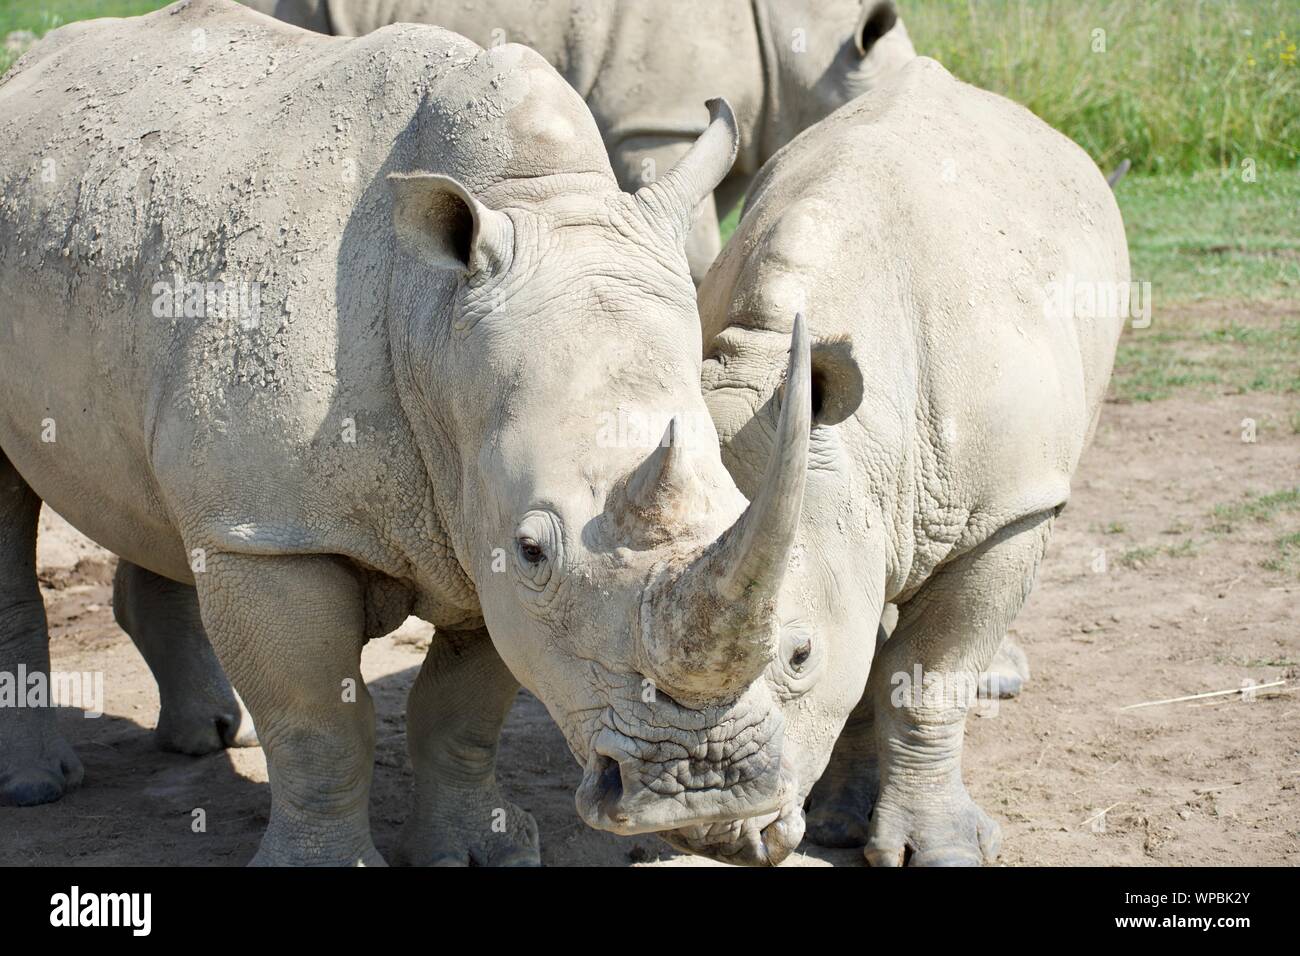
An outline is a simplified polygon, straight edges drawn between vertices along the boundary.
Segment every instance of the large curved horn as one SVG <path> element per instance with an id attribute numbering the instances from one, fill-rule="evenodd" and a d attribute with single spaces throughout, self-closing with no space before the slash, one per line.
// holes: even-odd
<path id="1" fill-rule="evenodd" d="M 766 590 L 774 592 L 782 580 L 799 521 L 807 467 L 808 439 L 811 427 L 811 392 L 810 347 L 803 314 L 797 314 L 795 318 L 783 405 L 774 448 L 759 492 L 739 522 L 724 535 L 719 553 L 722 572 L 717 587 L 725 600 L 742 601 L 746 594 Z"/>
<path id="2" fill-rule="evenodd" d="M 735 160 L 739 145 L 739 130 L 733 111 L 724 98 L 714 98 L 707 101 L 710 114 L 710 123 L 684 156 L 662 177 L 637 191 L 635 197 L 652 219 L 668 223 L 679 236 L 685 236 L 691 229 L 697 208 L 713 191 L 729 172 Z"/>
<path id="3" fill-rule="evenodd" d="M 669 691 L 692 700 L 724 698 L 746 686 L 763 671 L 775 650 L 777 599 L 796 535 L 805 484 L 811 414 L 810 344 L 803 315 L 795 316 L 785 391 L 776 438 L 761 487 L 744 514 L 675 580 L 662 582 L 648 597 L 643 615 L 641 651 L 647 671 Z"/>

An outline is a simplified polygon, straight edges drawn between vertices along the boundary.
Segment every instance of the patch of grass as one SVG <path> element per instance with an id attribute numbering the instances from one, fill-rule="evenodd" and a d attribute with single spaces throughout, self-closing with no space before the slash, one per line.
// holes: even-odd
<path id="1" fill-rule="evenodd" d="M 1133 279 L 1150 282 L 1155 323 L 1170 305 L 1206 299 L 1283 299 L 1300 297 L 1300 170 L 1257 170 L 1255 182 L 1244 182 L 1239 173 L 1133 177 L 1123 180 L 1117 190 L 1129 243 Z"/>
<path id="2" fill-rule="evenodd" d="M 1278 537 L 1275 542 L 1279 552 L 1277 556 L 1261 561 L 1261 566 L 1267 570 L 1300 575 L 1300 531 Z"/>
<path id="3" fill-rule="evenodd" d="M 1203 533 L 1208 532 L 1209 537 L 1183 537 L 1171 544 L 1147 544 L 1126 548 L 1116 559 L 1116 564 L 1132 570 L 1138 570 L 1160 559 L 1178 559 L 1197 555 L 1208 545 L 1213 545 L 1217 537 L 1234 532 L 1245 522 L 1266 525 L 1277 521 L 1284 516 L 1300 512 L 1300 486 L 1263 494 L 1247 493 L 1238 501 L 1216 506 L 1207 524 L 1198 523 Z M 1282 534 L 1275 539 L 1276 552 L 1258 561 L 1258 566 L 1267 570 L 1300 575 L 1300 531 L 1291 530 L 1284 521 Z M 1181 535 L 1192 530 L 1190 525 L 1178 522 L 1177 526 L 1160 532 L 1167 535 Z M 1260 548 L 1268 547 L 1264 542 L 1259 541 Z"/>
<path id="4" fill-rule="evenodd" d="M 1180 389 L 1197 388 L 1227 393 L 1269 392 L 1279 394 L 1300 393 L 1300 311 L 1284 303 L 1271 307 L 1230 301 L 1208 303 L 1198 308 L 1192 304 L 1167 306 L 1155 314 L 1151 329 L 1127 329 L 1120 340 L 1112 382 L 1114 397 L 1122 401 L 1149 401 L 1167 398 Z M 1300 414 L 1288 419 L 1293 430 L 1300 424 Z"/>
<path id="5" fill-rule="evenodd" d="M 1300 35 L 1300 7 L 1292 0 L 936 0 L 910 0 L 901 9 L 917 51 L 940 60 L 955 76 L 1018 101 L 1080 144 L 1107 170 L 1128 157 L 1138 171 L 1164 173 L 1239 167 L 1244 159 L 1253 159 L 1257 166 L 1294 167 L 1300 158 L 1300 70 L 1295 39 Z"/>
<path id="6" fill-rule="evenodd" d="M 92 18 L 133 16 L 147 13 L 166 5 L 172 0 L 0 0 L 0 44 L 11 31 L 29 30 L 39 38 L 51 30 L 66 23 Z M 7 71 L 17 57 L 0 46 L 0 75 Z"/>
<path id="7" fill-rule="evenodd" d="M 1248 520 L 1261 523 L 1272 522 L 1281 514 L 1300 511 L 1300 486 L 1261 495 L 1249 493 L 1240 501 L 1216 506 L 1213 513 L 1215 521 L 1210 530 L 1218 533 L 1231 533 L 1237 524 Z"/>
<path id="8" fill-rule="evenodd" d="M 1115 393 L 1121 400 L 1143 402 L 1168 398 L 1178 389 L 1196 385 L 1218 385 L 1221 379 L 1213 372 L 1202 369 L 1198 364 L 1171 351 L 1147 344 L 1137 345 L 1122 341 L 1116 357 L 1114 384 Z"/>
<path id="9" fill-rule="evenodd" d="M 1190 538 L 1173 545 L 1143 546 L 1127 549 L 1117 559 L 1119 564 L 1130 569 L 1139 569 L 1159 557 L 1180 558 L 1194 556 L 1200 547 L 1200 543 Z"/>

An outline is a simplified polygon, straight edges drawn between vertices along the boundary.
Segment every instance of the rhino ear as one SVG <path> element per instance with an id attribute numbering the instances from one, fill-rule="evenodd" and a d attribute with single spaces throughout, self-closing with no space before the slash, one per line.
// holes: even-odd
<path id="1" fill-rule="evenodd" d="M 854 40 L 860 57 L 866 57 L 877 41 L 892 29 L 898 21 L 898 13 L 893 0 L 863 0 L 862 10 L 854 34 Z"/>
<path id="2" fill-rule="evenodd" d="M 511 220 L 504 214 L 487 208 L 455 179 L 442 175 L 418 172 L 407 174 L 390 174 L 387 180 L 393 192 L 393 225 L 399 241 L 410 254 L 433 267 L 472 275 L 481 271 L 493 273 L 503 270 L 510 260 L 513 232 Z"/>
<path id="3" fill-rule="evenodd" d="M 830 336 L 812 345 L 810 362 L 811 380 L 812 418 L 815 425 L 836 425 L 854 415 L 861 405 L 864 395 L 864 383 L 862 371 L 853 352 L 851 339 Z"/>

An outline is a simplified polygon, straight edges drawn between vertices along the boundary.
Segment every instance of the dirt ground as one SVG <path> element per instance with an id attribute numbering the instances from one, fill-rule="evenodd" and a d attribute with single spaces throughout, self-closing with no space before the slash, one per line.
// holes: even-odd
<path id="1" fill-rule="evenodd" d="M 1030 601 L 1013 628 L 1032 659 L 1033 676 L 1022 697 L 969 722 L 964 775 L 973 794 L 1004 826 L 1001 862 L 1014 865 L 1300 864 L 1300 696 L 1293 694 L 1300 671 L 1300 572 L 1278 542 L 1300 529 L 1296 510 L 1234 507 L 1300 485 L 1300 448 L 1294 396 L 1252 393 L 1211 397 L 1188 394 L 1152 404 L 1108 404 Z M 0 864 L 243 864 L 255 851 L 269 805 L 264 756 L 257 748 L 197 758 L 158 753 L 150 740 L 158 706 L 155 684 L 137 652 L 112 621 L 109 558 L 50 521 L 41 554 L 55 669 L 105 672 L 106 715 L 96 720 L 66 709 L 59 718 L 86 766 L 84 787 L 52 806 L 0 809 Z M 678 855 L 653 837 L 619 838 L 588 829 L 577 817 L 572 798 L 581 773 L 540 704 L 522 692 L 507 725 L 500 764 L 506 794 L 538 817 L 546 865 L 680 865 L 706 862 Z M 391 856 L 408 804 L 411 776 L 406 760 L 402 709 L 427 639 L 410 627 L 368 646 L 362 667 L 378 704 L 380 727 L 372 818 L 378 849 Z M 1286 679 L 1287 684 L 1246 701 L 1237 695 L 1123 711 L 1125 705 Z M 826 851 L 806 845 L 787 865 L 861 865 L 856 851 Z M 207 811 L 207 833 L 191 833 L 191 811 L 200 806 Z M 1256 441 L 1241 440 L 1246 418 L 1256 422 Z"/>

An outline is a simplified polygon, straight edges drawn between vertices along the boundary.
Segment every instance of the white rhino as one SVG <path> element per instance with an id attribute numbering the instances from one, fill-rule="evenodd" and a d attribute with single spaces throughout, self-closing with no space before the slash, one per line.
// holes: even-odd
<path id="1" fill-rule="evenodd" d="M 588 772 L 578 802 L 592 823 L 631 832 L 762 813 L 786 799 L 781 752 L 783 716 L 767 688 L 753 684 L 776 641 L 775 603 L 798 521 L 809 423 L 807 348 L 793 371 L 805 400 L 791 404 L 768 484 L 749 506 L 724 469 L 700 389 L 700 326 L 684 250 L 691 212 L 726 173 L 736 150 L 736 126 L 726 103 L 679 165 L 633 196 L 620 190 L 584 102 L 536 52 L 514 44 L 487 50 L 437 27 L 398 25 L 358 39 L 324 38 L 223 0 L 191 0 L 140 18 L 80 22 L 50 33 L 0 84 L 0 452 L 0 673 L 49 670 L 46 627 L 32 560 L 41 501 L 131 564 L 119 582 L 119 615 L 164 683 L 162 701 L 201 701 L 172 722 L 241 722 L 222 668 L 247 703 L 267 755 L 273 807 L 255 863 L 378 863 L 367 811 L 374 743 L 373 709 L 357 666 L 362 645 L 415 612 L 439 632 L 410 697 L 409 735 L 420 807 L 402 852 L 411 861 L 536 862 L 535 825 L 500 796 L 491 767 L 497 732 L 520 680 L 546 704 Z M 54 799 L 82 773 L 49 709 L 0 709 L 0 795 L 17 804 Z M 671 422 L 667 447 L 609 435 L 610 415 Z"/>
<path id="2" fill-rule="evenodd" d="M 680 159 L 708 120 L 702 105 L 709 97 L 725 97 L 737 113 L 743 146 L 732 172 L 703 204 L 688 244 L 688 258 L 697 283 L 720 249 L 719 221 L 737 203 L 762 164 L 800 131 L 890 76 L 916 54 L 892 0 L 623 0 L 249 0 L 251 6 L 301 26 L 336 35 L 361 35 L 395 22 L 434 23 L 488 46 L 515 40 L 538 50 L 583 95 L 595 117 L 619 181 L 628 191 L 639 187 Z"/>
<path id="3" fill-rule="evenodd" d="M 975 864 L 997 854 L 1000 828 L 971 798 L 961 779 L 962 732 L 977 680 L 1029 592 L 1055 517 L 1068 501 L 1073 471 L 1096 423 L 1128 305 L 1129 264 L 1123 223 L 1107 182 L 1083 150 L 1013 102 L 957 81 L 936 62 L 918 57 L 890 84 L 846 106 L 796 139 L 760 172 L 737 230 L 699 291 L 706 346 L 704 388 L 729 469 L 743 490 L 756 490 L 773 447 L 787 340 L 795 312 L 805 312 L 812 336 L 813 421 L 804 508 L 786 598 L 807 616 L 786 623 L 802 663 L 795 674 L 771 671 L 766 679 L 786 704 L 786 755 L 799 784 L 784 814 L 673 833 L 675 844 L 737 862 L 780 862 L 804 831 L 798 809 L 811 788 L 808 835 L 822 845 L 864 846 L 870 863 Z M 876 626 L 886 601 L 899 606 L 899 621 L 887 641 Z"/>

